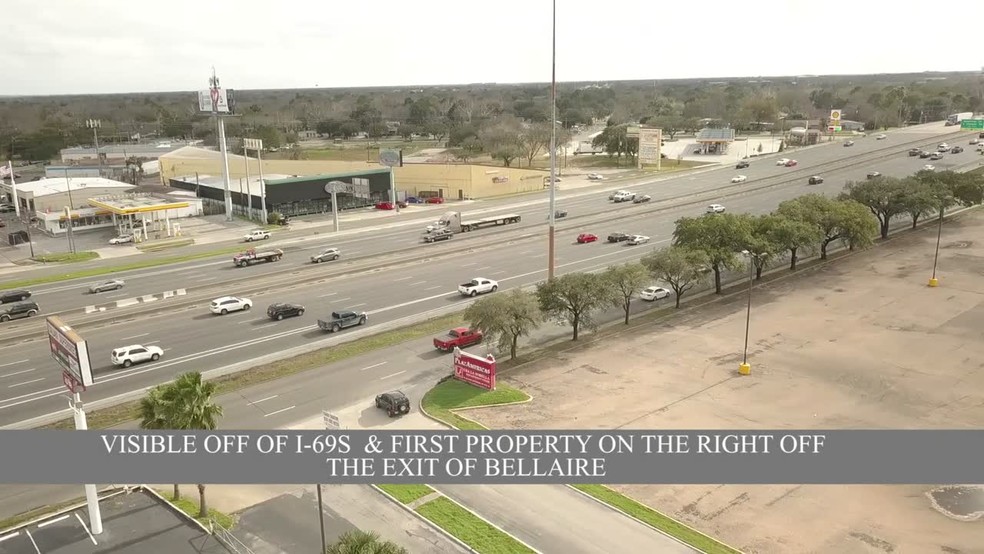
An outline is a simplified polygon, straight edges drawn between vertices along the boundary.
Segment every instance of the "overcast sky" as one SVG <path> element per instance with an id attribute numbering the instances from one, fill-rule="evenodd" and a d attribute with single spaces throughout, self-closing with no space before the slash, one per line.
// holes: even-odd
<path id="1" fill-rule="evenodd" d="M 219 0 L 1 0 L 3 24 L 0 52 L 0 95 L 114 93 L 203 89 L 214 65 L 223 87 L 237 89 L 387 86 L 488 82 L 549 82 L 551 67 L 551 0 L 415 0 L 346 1 L 342 0 Z M 942 4 L 881 0 L 688 0 L 557 0 L 557 80 L 578 81 L 813 74 L 888 73 L 934 71 L 980 71 L 984 61 L 984 0 L 950 0 Z"/>

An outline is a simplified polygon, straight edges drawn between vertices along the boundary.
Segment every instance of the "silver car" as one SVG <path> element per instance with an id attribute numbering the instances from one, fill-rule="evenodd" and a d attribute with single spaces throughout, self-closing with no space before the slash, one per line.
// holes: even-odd
<path id="1" fill-rule="evenodd" d="M 96 294 L 102 292 L 119 290 L 125 286 L 125 281 L 121 279 L 114 279 L 89 286 L 89 294 Z"/>
<path id="2" fill-rule="evenodd" d="M 332 248 L 326 248 L 317 254 L 318 255 L 311 256 L 311 263 L 320 263 L 324 261 L 331 260 L 337 260 L 340 256 L 340 250 L 337 248 L 330 247 Z"/>

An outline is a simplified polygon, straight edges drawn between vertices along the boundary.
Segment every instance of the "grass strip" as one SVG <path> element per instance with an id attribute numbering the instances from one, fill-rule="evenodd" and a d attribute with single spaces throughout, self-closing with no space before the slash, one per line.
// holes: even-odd
<path id="1" fill-rule="evenodd" d="M 528 401 L 531 397 L 524 392 L 503 383 L 496 383 L 496 390 L 491 391 L 485 390 L 455 379 L 447 379 L 428 391 L 422 399 L 422 405 L 425 411 L 433 417 L 442 421 L 460 430 L 487 430 L 484 426 L 459 416 L 451 410 L 514 403 Z"/>
<path id="2" fill-rule="evenodd" d="M 460 540 L 476 551 L 482 554 L 515 554 L 535 552 L 518 541 L 472 513 L 443 496 L 421 505 L 415 511 Z"/>
<path id="3" fill-rule="evenodd" d="M 618 509 L 707 554 L 741 554 L 741 552 L 722 543 L 709 536 L 702 533 L 603 485 L 585 484 L 572 486 L 576 489 Z"/>
<path id="4" fill-rule="evenodd" d="M 4 285 L 6 288 L 13 289 L 28 287 L 34 285 L 50 283 L 79 278 L 84 278 L 142 269 L 150 268 L 196 260 L 226 254 L 239 252 L 243 250 L 242 245 L 193 254 L 137 262 L 107 267 L 92 268 L 64 274 L 46 276 L 9 282 Z"/>
<path id="5" fill-rule="evenodd" d="M 208 528 L 210 518 L 227 530 L 232 529 L 236 522 L 232 516 L 208 507 L 208 517 L 204 518 L 197 517 L 199 513 L 199 506 L 197 502 L 183 496 L 175 501 L 171 493 L 159 490 L 155 491 L 175 506 L 190 517 L 196 520 Z"/>
<path id="6" fill-rule="evenodd" d="M 186 238 L 184 239 L 171 240 L 162 242 L 155 242 L 147 244 L 137 245 L 136 248 L 143 252 L 154 252 L 191 245 L 195 243 L 194 239 L 190 238 Z"/>
<path id="7" fill-rule="evenodd" d="M 426 485 L 413 484 L 403 485 L 393 485 L 375 485 L 379 488 L 403 504 L 408 505 L 437 491 Z"/>
<path id="8" fill-rule="evenodd" d="M 99 254 L 94 251 L 73 252 L 51 253 L 35 256 L 33 260 L 44 263 L 72 263 L 88 261 L 100 258 Z"/>
<path id="9" fill-rule="evenodd" d="M 459 313 L 436 318 L 417 324 L 413 324 L 288 359 L 276 361 L 215 379 L 218 394 L 226 394 L 254 385 L 278 379 L 338 362 L 401 343 L 430 336 L 464 324 Z M 139 401 L 133 401 L 87 413 L 89 429 L 105 429 L 139 418 Z M 67 418 L 42 427 L 40 429 L 74 429 L 74 419 Z"/>

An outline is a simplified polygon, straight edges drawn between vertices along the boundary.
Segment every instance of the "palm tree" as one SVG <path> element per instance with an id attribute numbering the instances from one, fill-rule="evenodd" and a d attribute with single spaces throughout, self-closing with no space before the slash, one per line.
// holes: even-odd
<path id="1" fill-rule="evenodd" d="M 203 382 L 201 372 L 190 372 L 179 375 L 172 383 L 160 385 L 150 390 L 140 404 L 141 420 L 141 429 L 203 430 L 211 431 L 216 429 L 218 420 L 223 414 L 222 407 L 214 402 L 215 384 L 208 382 Z M 205 518 L 208 514 L 204 484 L 198 484 L 200 501 L 199 518 Z M 178 486 L 175 484 L 175 498 L 178 498 Z"/>
<path id="2" fill-rule="evenodd" d="M 222 407 L 212 401 L 215 390 L 215 383 L 203 382 L 201 372 L 190 372 L 180 375 L 172 384 L 171 391 L 173 395 L 171 414 L 173 418 L 174 428 L 180 430 L 202 430 L 211 431 L 216 429 L 218 420 L 223 414 Z M 200 503 L 199 517 L 204 518 L 208 516 L 204 484 L 197 484 Z"/>
<path id="3" fill-rule="evenodd" d="M 168 388 L 171 384 L 161 384 L 150 389 L 145 397 L 140 400 L 139 412 L 140 412 L 140 422 L 139 426 L 141 429 L 156 430 L 173 429 L 169 417 L 167 400 Z M 173 500 L 180 500 L 180 493 L 179 484 L 174 484 L 173 496 Z"/>
<path id="4" fill-rule="evenodd" d="M 382 541 L 377 533 L 358 530 L 347 532 L 339 537 L 335 543 L 326 548 L 325 554 L 409 554 L 408 550 L 390 541 Z"/>

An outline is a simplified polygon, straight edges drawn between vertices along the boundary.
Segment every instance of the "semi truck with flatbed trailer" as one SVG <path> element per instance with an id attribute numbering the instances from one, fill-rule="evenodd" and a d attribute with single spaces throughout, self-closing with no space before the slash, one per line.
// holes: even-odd
<path id="1" fill-rule="evenodd" d="M 463 220 L 460 212 L 446 212 L 440 219 L 432 224 L 427 226 L 425 232 L 429 233 L 439 229 L 448 229 L 455 233 L 466 232 L 486 227 L 505 225 L 521 222 L 521 216 L 518 214 L 505 214 L 487 217 L 473 219 Z"/>

